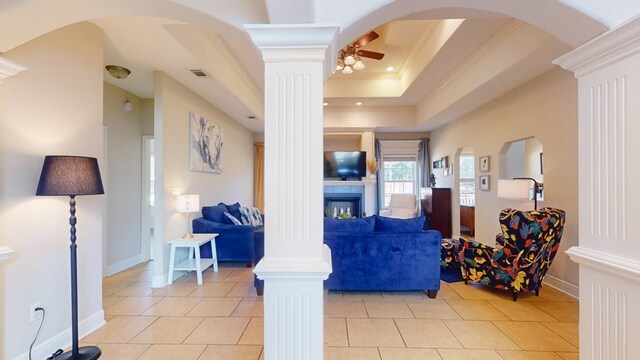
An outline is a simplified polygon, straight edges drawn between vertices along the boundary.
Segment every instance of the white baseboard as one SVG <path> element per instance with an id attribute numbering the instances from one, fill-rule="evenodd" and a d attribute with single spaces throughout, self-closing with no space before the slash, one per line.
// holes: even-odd
<path id="1" fill-rule="evenodd" d="M 110 276 L 117 273 L 144 262 L 144 258 L 141 253 L 137 255 L 129 258 L 114 264 L 106 266 L 106 268 L 104 276 Z"/>
<path id="2" fill-rule="evenodd" d="M 167 285 L 168 273 L 166 273 L 162 275 L 154 275 L 152 279 L 152 283 L 151 287 L 154 288 L 161 288 L 166 286 Z"/>
<path id="3" fill-rule="evenodd" d="M 568 295 L 576 299 L 580 298 L 579 297 L 579 287 L 575 285 L 553 276 L 547 274 L 544 278 L 544 285 L 551 287 Z"/>
<path id="4" fill-rule="evenodd" d="M 58 349 L 67 349 L 71 347 L 71 326 L 62 332 L 42 342 L 33 348 L 32 355 L 32 359 L 45 359 Z M 103 310 L 101 310 L 84 319 L 79 322 L 79 338 L 81 339 L 101 327 L 106 323 Z M 29 356 L 28 351 L 13 359 L 14 360 L 28 360 Z"/>

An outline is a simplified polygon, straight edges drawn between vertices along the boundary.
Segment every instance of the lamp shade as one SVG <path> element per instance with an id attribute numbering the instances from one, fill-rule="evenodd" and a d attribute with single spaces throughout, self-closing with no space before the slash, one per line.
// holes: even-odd
<path id="1" fill-rule="evenodd" d="M 75 156 L 46 156 L 43 165 L 36 193 L 36 195 L 63 196 L 90 195 L 104 194 L 104 191 L 97 160 L 96 158 Z"/>
<path id="2" fill-rule="evenodd" d="M 195 194 L 189 195 L 179 195 L 177 198 L 177 204 L 178 212 L 182 213 L 186 213 L 195 212 L 199 211 L 199 195 Z"/>
<path id="3" fill-rule="evenodd" d="M 530 180 L 518 180 L 498 179 L 498 186 L 497 195 L 499 198 L 522 199 L 530 199 Z"/>

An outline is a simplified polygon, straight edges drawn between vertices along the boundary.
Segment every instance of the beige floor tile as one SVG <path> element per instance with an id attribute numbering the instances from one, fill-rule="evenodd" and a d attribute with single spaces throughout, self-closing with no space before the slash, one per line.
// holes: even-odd
<path id="1" fill-rule="evenodd" d="M 447 300 L 447 302 L 463 320 L 509 320 L 509 318 L 485 300 Z"/>
<path id="2" fill-rule="evenodd" d="M 366 300 L 372 301 L 377 300 L 383 300 L 382 296 L 380 292 L 372 291 L 343 291 L 343 301 L 352 302 L 350 301 L 358 302 Z"/>
<path id="3" fill-rule="evenodd" d="M 449 286 L 449 284 L 441 281 L 440 288 L 440 289 L 437 294 L 436 299 L 442 300 L 455 299 L 462 299 L 462 297 L 455 291 Z"/>
<path id="4" fill-rule="evenodd" d="M 524 351 L 511 351 L 499 350 L 498 352 L 504 360 L 563 360 L 560 356 L 555 353 L 551 352 L 546 352 Z"/>
<path id="5" fill-rule="evenodd" d="M 248 268 L 246 269 L 241 269 L 237 268 L 239 269 L 234 269 L 232 273 L 227 276 L 223 281 L 226 282 L 233 282 L 238 283 L 240 282 L 251 283 L 253 284 L 254 279 L 254 275 L 252 271 L 250 270 L 253 270 Z"/>
<path id="6" fill-rule="evenodd" d="M 111 316 L 105 316 L 105 321 L 108 321 L 114 318 L 116 316 L 112 315 L 109 315 Z"/>
<path id="7" fill-rule="evenodd" d="M 119 291 L 114 294 L 116 296 L 149 296 L 153 293 L 154 289 L 151 288 L 151 282 L 134 282 L 126 287 Z"/>
<path id="8" fill-rule="evenodd" d="M 264 320 L 261 316 L 252 318 L 238 343 L 244 345 L 263 345 L 264 341 Z"/>
<path id="9" fill-rule="evenodd" d="M 413 302 L 408 302 L 408 305 L 415 317 L 415 318 L 426 319 L 461 319 L 459 315 L 449 305 L 445 300 L 430 299 L 429 301 Z"/>
<path id="10" fill-rule="evenodd" d="M 241 282 L 236 284 L 233 288 L 226 296 L 229 297 L 259 297 L 257 294 L 256 289 L 253 284 L 253 282 L 249 283 L 243 283 Z"/>
<path id="11" fill-rule="evenodd" d="M 116 293 L 127 287 L 132 283 L 129 282 L 117 282 L 113 281 L 111 282 L 107 282 L 106 279 L 103 283 L 103 296 L 112 296 Z"/>
<path id="12" fill-rule="evenodd" d="M 447 320 L 443 322 L 462 344 L 466 349 L 492 349 L 521 350 L 509 337 L 504 334 L 489 321 L 469 321 Z"/>
<path id="13" fill-rule="evenodd" d="M 126 298 L 127 297 L 111 296 L 104 296 L 103 299 L 103 308 L 105 308 L 109 307 Z"/>
<path id="14" fill-rule="evenodd" d="M 162 316 L 183 316 L 189 312 L 201 299 L 199 298 L 177 297 L 166 297 L 160 301 L 153 305 L 153 306 L 143 313 L 143 315 Z"/>
<path id="15" fill-rule="evenodd" d="M 242 298 L 202 298 L 200 302 L 190 311 L 185 316 L 229 316 L 233 312 L 240 302 L 241 302 Z"/>
<path id="16" fill-rule="evenodd" d="M 219 267 L 219 272 L 214 272 L 209 269 L 202 274 L 203 281 L 204 283 L 217 282 L 221 282 L 233 272 L 232 268 Z M 197 279 L 195 273 L 191 275 L 192 279 L 192 282 L 196 283 Z"/>
<path id="17" fill-rule="evenodd" d="M 203 318 L 193 317 L 161 317 L 135 337 L 129 342 L 134 343 L 159 344 L 181 344 L 203 320 Z"/>
<path id="18" fill-rule="evenodd" d="M 545 312 L 539 309 L 529 302 L 501 300 L 496 301 L 487 301 L 497 309 L 514 321 L 558 321 L 556 319 Z"/>
<path id="19" fill-rule="evenodd" d="M 579 360 L 579 353 L 575 352 L 558 352 L 557 354 L 564 360 Z"/>
<path id="20" fill-rule="evenodd" d="M 332 301 L 328 302 L 325 302 L 325 316 L 332 317 L 343 317 L 360 318 L 364 318 L 368 317 L 365 305 L 362 301 L 358 302 L 352 301 Z"/>
<path id="21" fill-rule="evenodd" d="M 101 360 L 135 360 L 139 358 L 151 345 L 147 344 L 98 344 L 98 347 L 102 350 Z"/>
<path id="22" fill-rule="evenodd" d="M 579 346 L 579 323 L 569 323 L 547 322 L 543 322 L 542 324 L 572 344 L 577 347 Z"/>
<path id="23" fill-rule="evenodd" d="M 146 351 L 139 359 L 142 360 L 197 360 L 199 356 L 203 353 L 206 345 L 154 345 Z"/>
<path id="24" fill-rule="evenodd" d="M 381 355 L 382 360 L 443 360 L 435 349 L 427 349 L 405 348 L 380 348 L 379 351 Z"/>
<path id="25" fill-rule="evenodd" d="M 556 301 L 571 302 L 575 302 L 578 300 L 573 297 L 555 289 L 548 286 L 544 286 L 540 291 L 539 297 L 534 296 L 529 299 L 535 301 Z"/>
<path id="26" fill-rule="evenodd" d="M 188 283 L 184 282 L 175 282 L 171 285 L 168 285 L 162 288 L 158 289 L 152 294 L 153 296 L 172 297 L 182 297 L 187 296 L 194 290 L 198 287 L 197 284 Z"/>
<path id="27" fill-rule="evenodd" d="M 357 319 L 349 318 L 347 321 L 349 344 L 356 347 L 360 346 L 381 347 L 406 347 L 393 319 Z"/>
<path id="28" fill-rule="evenodd" d="M 138 316 L 116 316 L 105 325 L 82 339 L 83 342 L 104 343 L 127 343 L 138 334 L 155 321 L 158 317 Z"/>
<path id="29" fill-rule="evenodd" d="M 208 345 L 203 353 L 198 360 L 258 360 L 262 351 L 262 346 L 233 345 Z"/>
<path id="30" fill-rule="evenodd" d="M 579 322 L 579 307 L 577 303 L 569 302 L 532 302 L 532 305 L 545 312 L 561 322 Z"/>
<path id="31" fill-rule="evenodd" d="M 414 318 L 413 314 L 405 302 L 403 297 L 399 297 L 399 300 L 394 298 L 393 301 L 364 301 L 369 318 Z"/>
<path id="32" fill-rule="evenodd" d="M 143 313 L 148 309 L 158 302 L 162 300 L 162 298 L 148 296 L 144 297 L 129 297 L 125 298 L 111 306 L 105 308 L 105 315 L 139 315 Z"/>
<path id="33" fill-rule="evenodd" d="M 424 299 L 424 298 L 419 291 L 380 291 L 381 298 L 365 299 L 365 301 L 372 302 L 379 302 L 381 301 L 386 302 L 405 303 L 405 298 L 413 299 L 417 300 L 420 299 Z"/>
<path id="34" fill-rule="evenodd" d="M 250 320 L 249 318 L 233 317 L 235 318 L 217 317 L 211 317 L 209 318 L 205 318 L 186 339 L 183 343 L 188 344 L 237 344 L 239 340 L 246 328 Z"/>
<path id="35" fill-rule="evenodd" d="M 462 345 L 444 323 L 443 321 L 439 320 L 415 319 L 397 319 L 396 323 L 405 342 L 408 347 L 439 348 L 462 348 Z"/>
<path id="36" fill-rule="evenodd" d="M 443 360 L 503 360 L 501 356 L 497 352 L 493 350 L 480 350 L 458 349 L 438 349 L 438 351 L 441 356 Z"/>
<path id="37" fill-rule="evenodd" d="M 244 298 L 241 302 L 236 308 L 230 316 L 255 317 L 264 317 L 264 303 L 262 297 L 258 297 L 256 298 Z"/>
<path id="38" fill-rule="evenodd" d="M 345 318 L 325 318 L 324 323 L 324 334 L 325 338 L 324 339 L 326 345 L 331 346 L 349 346 L 347 333 L 346 320 Z"/>
<path id="39" fill-rule="evenodd" d="M 374 347 L 326 347 L 324 359 L 327 360 L 380 360 L 378 349 Z"/>
<path id="40" fill-rule="evenodd" d="M 490 288 L 490 287 L 475 283 L 464 284 L 464 282 L 457 282 L 455 283 L 448 283 L 449 287 L 457 293 L 461 298 L 471 300 L 502 300 L 502 296 L 498 294 L 501 290 Z"/>
<path id="41" fill-rule="evenodd" d="M 203 283 L 202 285 L 196 286 L 190 294 L 189 292 L 189 297 L 225 297 L 234 287 L 236 283 L 221 283 L 213 282 L 211 283 Z"/>
<path id="42" fill-rule="evenodd" d="M 494 324 L 504 333 L 508 336 L 524 350 L 541 351 L 563 351 L 570 352 L 577 351 L 577 348 L 538 322 L 523 322 L 501 321 L 493 321 Z"/>

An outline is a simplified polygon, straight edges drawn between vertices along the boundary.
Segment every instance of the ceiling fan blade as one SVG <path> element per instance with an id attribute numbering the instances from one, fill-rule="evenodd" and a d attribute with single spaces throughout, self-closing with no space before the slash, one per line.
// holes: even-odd
<path id="1" fill-rule="evenodd" d="M 363 36 L 359 39 L 354 42 L 353 46 L 357 48 L 365 46 L 368 43 L 378 38 L 380 36 L 374 31 L 372 31 L 367 34 Z"/>
<path id="2" fill-rule="evenodd" d="M 385 54 L 377 52 L 370 51 L 364 50 L 358 50 L 356 54 L 362 57 L 373 58 L 371 59 L 381 60 L 384 56 Z"/>

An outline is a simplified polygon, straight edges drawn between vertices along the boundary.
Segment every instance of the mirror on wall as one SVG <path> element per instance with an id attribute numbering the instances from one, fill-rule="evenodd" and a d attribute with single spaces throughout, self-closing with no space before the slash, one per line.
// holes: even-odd
<path id="1" fill-rule="evenodd" d="M 542 185 L 544 181 L 544 153 L 542 144 L 536 137 L 531 137 L 506 143 L 501 154 L 502 158 L 500 170 L 500 179 L 526 178 L 531 178 Z M 543 190 L 538 195 L 538 200 L 543 200 Z M 531 182 L 531 186 L 530 193 L 532 199 L 533 197 L 533 182 Z"/>

